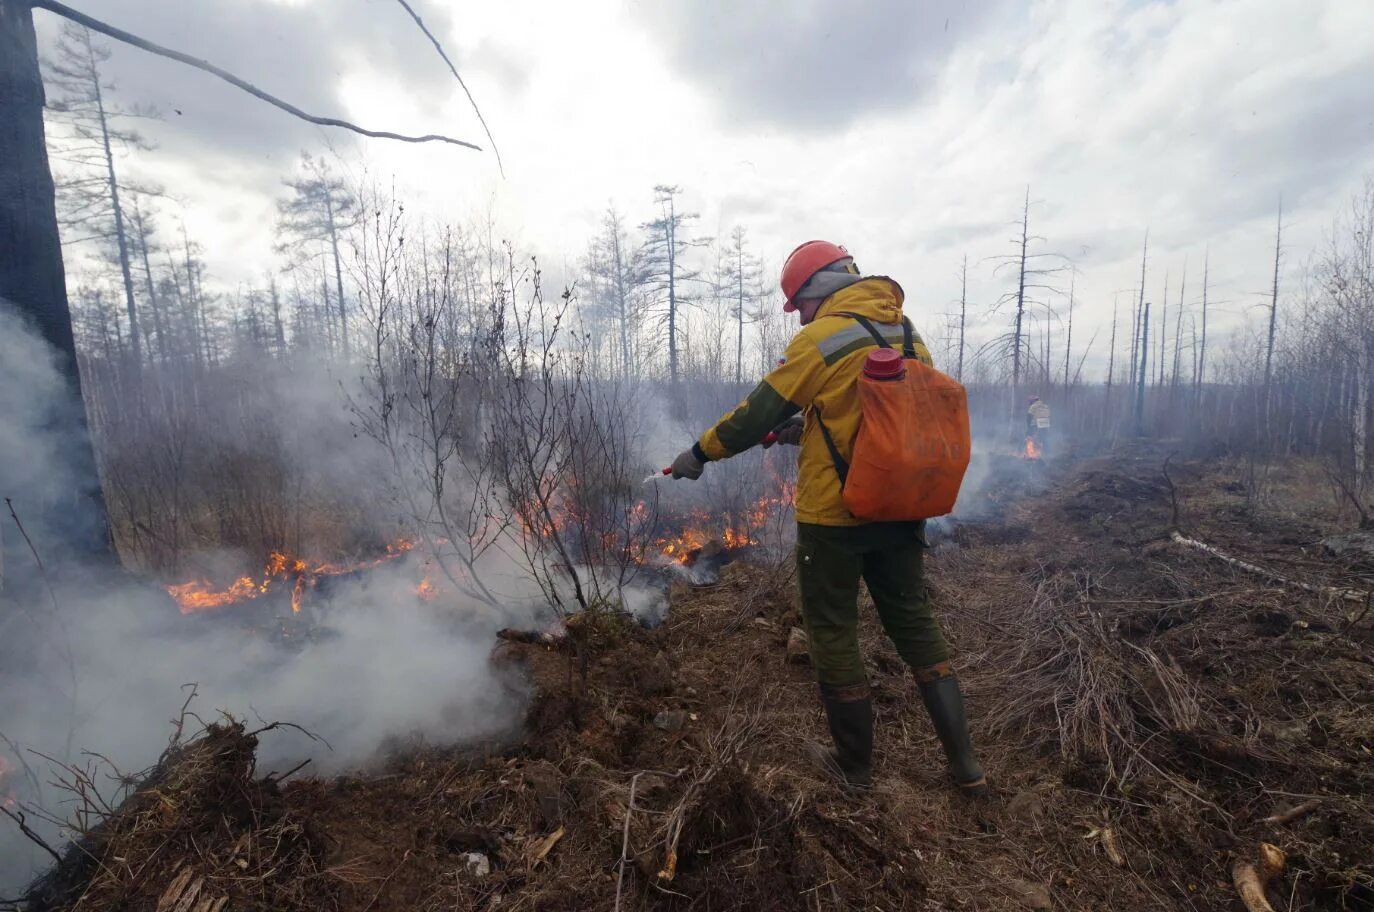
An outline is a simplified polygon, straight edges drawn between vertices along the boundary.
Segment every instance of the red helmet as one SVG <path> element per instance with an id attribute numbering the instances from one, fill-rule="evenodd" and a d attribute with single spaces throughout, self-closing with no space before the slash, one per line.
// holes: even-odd
<path id="1" fill-rule="evenodd" d="M 813 240 L 801 244 L 790 253 L 783 266 L 780 284 L 785 297 L 784 312 L 792 312 L 798 309 L 792 300 L 802 288 L 817 272 L 839 261 L 851 257 L 845 247 L 827 241 Z"/>

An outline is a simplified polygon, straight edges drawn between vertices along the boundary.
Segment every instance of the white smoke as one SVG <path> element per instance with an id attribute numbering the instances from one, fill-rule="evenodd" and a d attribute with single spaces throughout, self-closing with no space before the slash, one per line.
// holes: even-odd
<path id="1" fill-rule="evenodd" d="M 328 742 L 332 750 L 287 729 L 266 736 L 260 751 L 261 771 L 285 770 L 309 756 L 312 770 L 327 772 L 369 764 L 388 740 L 418 734 L 431 743 L 466 742 L 509 733 L 521 722 L 525 685 L 487 662 L 495 631 L 500 625 L 533 623 L 532 598 L 499 612 L 450 598 L 432 603 L 418 601 L 402 561 L 333 585 L 317 638 L 294 648 L 219 619 L 182 616 L 157 586 L 97 569 L 66 565 L 54 570 L 52 595 L 43 587 L 21 589 L 11 583 L 34 568 L 18 563 L 13 524 L 5 513 L 10 586 L 0 592 L 0 733 L 19 749 L 18 757 L 1 741 L 0 753 L 15 765 L 28 764 L 41 782 L 50 778 L 41 753 L 69 762 L 86 762 L 81 751 L 97 751 L 127 774 L 148 767 L 164 748 L 191 682 L 199 689 L 191 709 L 210 722 L 222 711 L 249 721 L 285 721 L 301 726 Z M 12 314 L 0 310 L 0 498 L 22 493 L 31 510 L 25 519 L 41 555 L 52 525 L 45 522 L 40 505 L 75 484 L 62 455 L 71 445 L 69 424 L 59 420 L 66 388 L 51 350 Z M 14 895 L 51 860 L 0 818 L 0 895 Z M 330 442 L 326 470 L 343 474 L 347 469 L 347 413 L 336 399 L 312 433 Z M 35 792 L 21 773 L 6 780 L 20 802 L 61 816 L 60 795 L 47 785 Z M 59 850 L 64 835 L 30 814 L 29 821 Z M 506 557 L 493 555 L 493 572 L 515 581 L 519 574 Z"/>

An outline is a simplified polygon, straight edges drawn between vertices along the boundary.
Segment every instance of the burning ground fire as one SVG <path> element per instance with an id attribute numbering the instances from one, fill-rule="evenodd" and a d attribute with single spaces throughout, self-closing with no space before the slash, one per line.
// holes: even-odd
<path id="1" fill-rule="evenodd" d="M 796 486 L 784 482 L 775 494 L 762 496 L 744 510 L 730 516 L 699 509 L 679 517 L 654 516 L 644 502 L 636 503 L 628 517 L 628 529 L 646 531 L 650 521 L 658 527 L 650 538 L 650 548 L 638 562 L 690 564 L 711 541 L 718 541 L 726 550 L 735 551 L 763 544 L 760 537 L 778 511 L 792 505 Z M 305 597 L 321 579 L 366 571 L 404 556 L 419 543 L 413 539 L 400 539 L 388 545 L 383 556 L 355 563 L 309 561 L 282 551 L 271 552 L 260 575 L 244 575 L 222 589 L 203 578 L 165 587 L 184 614 L 197 614 L 289 591 L 292 613 L 298 613 Z M 546 539 L 553 531 L 576 530 L 579 526 L 573 506 L 565 500 L 552 512 L 552 530 L 546 521 L 536 530 L 522 524 L 523 534 Z M 427 575 L 414 587 L 415 595 L 425 601 L 435 601 L 441 590 Z M 616 542 L 606 542 L 608 552 L 616 550 Z"/>
<path id="2" fill-rule="evenodd" d="M 320 578 L 348 574 L 370 569 L 399 558 L 413 549 L 417 543 L 413 540 L 401 539 L 386 546 L 386 551 L 381 557 L 353 564 L 325 562 L 309 563 L 302 558 L 277 551 L 271 553 L 259 579 L 252 576 L 242 576 L 225 589 L 217 589 L 206 580 L 202 579 L 165 587 L 177 604 L 183 614 L 193 614 L 248 601 L 290 588 L 292 613 L 299 612 L 305 593 L 316 585 Z M 424 598 L 433 598 L 435 585 L 426 578 L 417 586 L 417 594 Z"/>
<path id="3" fill-rule="evenodd" d="M 1025 438 L 1025 445 L 1020 455 L 1023 459 L 1030 460 L 1039 460 L 1042 455 L 1042 449 L 1032 437 Z"/>
<path id="4" fill-rule="evenodd" d="M 779 510 L 791 506 L 795 496 L 795 486 L 787 482 L 777 495 L 761 497 L 731 523 L 720 529 L 721 515 L 699 510 L 688 515 L 678 535 L 655 538 L 654 545 L 662 556 L 678 563 L 689 563 L 711 540 L 717 540 L 728 550 L 737 550 L 762 544 L 759 536 Z M 713 531 L 712 526 L 720 530 Z"/>
<path id="5" fill-rule="evenodd" d="M 536 524 L 519 517 L 521 533 L 532 539 L 549 539 L 556 533 L 567 539 L 592 534 L 600 536 L 599 548 L 587 549 L 608 555 L 623 554 L 630 549 L 630 543 L 642 536 L 647 539 L 649 547 L 643 554 L 630 554 L 630 558 L 639 564 L 690 563 L 710 542 L 717 541 L 727 550 L 737 550 L 762 545 L 760 536 L 782 509 L 790 507 L 795 499 L 795 483 L 780 482 L 776 493 L 763 495 L 743 510 L 723 512 L 700 509 L 672 515 L 654 512 L 644 500 L 635 503 L 614 530 L 594 534 L 587 526 L 596 527 L 597 523 L 583 523 L 574 498 L 568 490 L 559 493 L 547 519 L 540 518 Z"/>

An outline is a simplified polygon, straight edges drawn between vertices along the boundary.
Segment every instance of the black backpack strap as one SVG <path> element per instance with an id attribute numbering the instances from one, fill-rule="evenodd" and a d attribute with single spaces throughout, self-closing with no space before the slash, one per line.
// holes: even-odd
<path id="1" fill-rule="evenodd" d="M 917 359 L 914 343 L 914 329 L 909 319 L 904 316 L 902 322 L 904 342 L 903 343 L 903 354 L 906 359 Z"/>
<path id="2" fill-rule="evenodd" d="M 891 345 L 870 320 L 858 314 L 847 312 L 836 312 L 833 316 L 844 316 L 855 320 L 872 336 L 878 346 L 884 348 L 891 348 Z M 903 356 L 907 359 L 916 359 L 914 328 L 909 319 L 903 316 L 902 322 L 903 336 Z"/>
<path id="3" fill-rule="evenodd" d="M 828 430 L 821 416 L 818 406 L 815 413 L 822 436 L 830 455 L 841 484 L 842 490 L 846 482 L 849 469 L 849 464 L 840 454 L 832 436 Z"/>
<path id="4" fill-rule="evenodd" d="M 837 312 L 833 315 L 848 317 L 859 323 L 873 338 L 879 347 L 890 348 L 891 346 L 887 340 L 868 319 L 858 314 L 847 312 Z"/>

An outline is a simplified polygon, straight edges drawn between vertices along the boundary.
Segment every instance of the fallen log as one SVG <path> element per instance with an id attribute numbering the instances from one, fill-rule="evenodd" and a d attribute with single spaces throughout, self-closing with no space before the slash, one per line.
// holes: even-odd
<path id="1" fill-rule="evenodd" d="M 1232 869 L 1233 882 L 1248 912 L 1275 912 L 1266 895 L 1267 888 L 1272 881 L 1283 869 L 1286 863 L 1286 856 L 1279 848 L 1267 843 L 1261 843 L 1255 860 L 1238 859 Z"/>
<path id="2" fill-rule="evenodd" d="M 1232 566 L 1280 584 L 1316 594 L 1325 595 L 1355 602 L 1364 603 L 1368 597 L 1368 593 L 1360 590 L 1319 585 L 1295 580 L 1263 567 L 1228 555 L 1213 546 L 1185 536 L 1175 530 L 1170 537 L 1175 543 L 1201 551 Z"/>
<path id="3" fill-rule="evenodd" d="M 1262 822 L 1268 825 L 1278 826 L 1288 824 L 1309 814 L 1321 805 L 1321 799 L 1312 799 L 1295 806 L 1286 811 L 1274 814 L 1264 818 Z"/>

